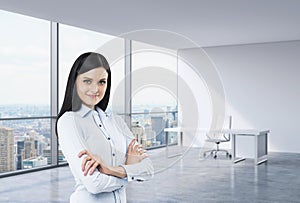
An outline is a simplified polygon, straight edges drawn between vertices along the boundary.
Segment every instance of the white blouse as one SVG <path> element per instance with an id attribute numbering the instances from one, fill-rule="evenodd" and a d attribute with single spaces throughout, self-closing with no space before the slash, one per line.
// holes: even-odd
<path id="1" fill-rule="evenodd" d="M 126 198 L 125 187 L 129 181 L 137 180 L 142 181 L 151 178 L 154 172 L 152 161 L 148 158 L 143 159 L 140 163 L 125 166 L 127 147 L 134 137 L 133 136 L 123 119 L 115 115 L 108 115 L 99 108 L 93 110 L 84 105 L 76 112 L 66 112 L 59 118 L 57 127 L 60 146 L 69 164 L 71 170 L 76 182 L 75 191 L 70 198 L 70 203 L 81 202 L 126 202 Z M 123 166 L 128 176 L 123 179 L 117 177 L 111 176 L 95 171 L 93 175 L 87 174 L 85 177 L 80 167 L 85 156 L 78 158 L 79 152 L 85 149 L 92 153 L 100 156 L 106 164 L 113 166 Z"/>

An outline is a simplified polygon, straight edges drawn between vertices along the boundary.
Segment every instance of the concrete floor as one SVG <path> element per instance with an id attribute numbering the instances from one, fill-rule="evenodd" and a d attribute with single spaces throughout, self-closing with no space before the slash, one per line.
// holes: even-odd
<path id="1" fill-rule="evenodd" d="M 300 202 L 300 154 L 286 153 L 269 153 L 269 161 L 255 167 L 253 159 L 246 159 L 245 161 L 234 164 L 224 156 L 219 156 L 216 160 L 210 157 L 205 159 L 199 157 L 199 149 L 192 148 L 186 151 L 185 155 L 181 157 L 166 158 L 166 153 L 165 149 L 158 149 L 149 151 L 150 156 L 153 161 L 156 173 L 154 178 L 150 181 L 130 183 L 127 188 L 127 202 L 209 202 L 284 202 Z M 57 168 L 4 178 L 0 178 L 0 202 L 69 202 L 69 197 L 73 190 L 74 182 L 72 175 L 68 167 Z M 169 155 L 175 153 L 176 147 L 170 147 Z"/>

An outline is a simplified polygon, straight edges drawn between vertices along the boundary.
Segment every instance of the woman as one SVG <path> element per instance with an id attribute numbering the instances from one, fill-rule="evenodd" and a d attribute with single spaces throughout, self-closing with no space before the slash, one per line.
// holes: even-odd
<path id="1" fill-rule="evenodd" d="M 75 61 L 69 75 L 63 104 L 61 110 L 58 115 L 56 126 L 59 142 L 76 182 L 75 191 L 71 196 L 70 202 L 126 202 L 125 186 L 129 181 L 138 180 L 136 181 L 144 180 L 153 176 L 153 167 L 151 161 L 147 156 L 141 145 L 137 145 L 128 127 L 120 117 L 106 114 L 105 111 L 109 101 L 111 82 L 111 73 L 109 65 L 106 59 L 101 55 L 97 53 L 84 53 Z"/>

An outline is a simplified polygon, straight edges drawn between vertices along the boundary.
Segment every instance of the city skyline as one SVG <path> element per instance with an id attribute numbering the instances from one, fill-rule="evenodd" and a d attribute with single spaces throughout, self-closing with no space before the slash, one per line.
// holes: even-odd
<path id="1" fill-rule="evenodd" d="M 11 105 L 0 105 L 0 128 L 1 158 L 7 161 L 1 166 L 3 168 L 2 172 L 26 169 L 43 166 L 51 164 L 51 119 L 45 118 L 35 119 L 37 118 L 29 119 L 32 117 L 45 117 L 49 116 L 50 110 L 50 106 L 46 105 Z M 165 136 L 163 132 L 163 128 L 168 127 L 172 127 L 177 125 L 177 106 L 154 106 L 148 104 L 144 105 L 136 105 L 132 108 L 142 112 L 142 114 L 132 114 L 132 123 L 138 121 L 141 126 L 145 129 L 144 144 L 145 147 L 151 147 L 165 144 Z M 64 162 L 66 161 L 61 151 L 59 151 L 59 161 Z M 156 114 L 151 114 L 156 110 L 161 110 Z M 140 135 L 133 132 L 137 139 Z M 10 164 L 10 168 L 6 165 Z M 9 129 L 4 132 L 4 129 Z"/>

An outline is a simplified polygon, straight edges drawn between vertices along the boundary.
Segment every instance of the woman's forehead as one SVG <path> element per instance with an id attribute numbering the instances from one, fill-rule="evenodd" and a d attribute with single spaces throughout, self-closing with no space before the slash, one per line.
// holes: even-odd
<path id="1" fill-rule="evenodd" d="M 98 79 L 107 78 L 108 76 L 108 74 L 105 68 L 103 67 L 100 67 L 92 69 L 91 70 L 86 72 L 79 75 L 81 77 L 87 77 L 93 79 Z"/>

